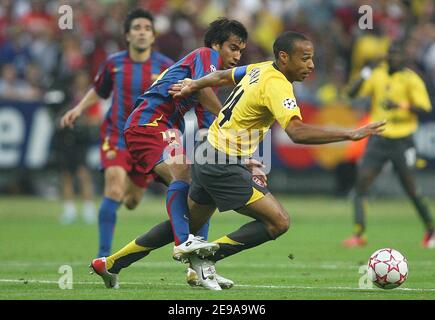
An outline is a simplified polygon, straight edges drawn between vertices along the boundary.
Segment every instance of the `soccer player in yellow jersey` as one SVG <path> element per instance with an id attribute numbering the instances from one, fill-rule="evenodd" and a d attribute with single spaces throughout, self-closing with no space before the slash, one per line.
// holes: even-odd
<path id="1" fill-rule="evenodd" d="M 399 43 L 393 43 L 389 49 L 386 63 L 380 65 L 372 71 L 368 69 L 362 71 L 361 77 L 352 87 L 349 92 L 350 96 L 367 96 L 371 97 L 370 117 L 372 121 L 387 119 L 385 130 L 380 136 L 374 136 L 370 138 L 364 155 L 358 169 L 358 175 L 355 188 L 354 209 L 355 228 L 354 235 L 343 242 L 343 246 L 350 247 L 362 246 L 366 244 L 365 229 L 365 201 L 370 186 L 379 173 L 386 162 L 390 160 L 403 188 L 412 201 L 426 229 L 422 245 L 427 248 L 435 248 L 435 237 L 432 218 L 428 207 L 417 190 L 412 170 L 415 164 L 416 156 L 416 151 L 414 146 L 413 135 L 418 126 L 418 115 L 431 112 L 431 105 L 425 85 L 421 78 L 413 71 L 404 67 L 403 48 Z"/>
<path id="2" fill-rule="evenodd" d="M 337 130 L 311 126 L 302 122 L 302 117 L 293 92 L 292 81 L 302 81 L 314 70 L 313 57 L 314 52 L 313 45 L 304 35 L 293 32 L 284 32 L 275 41 L 273 47 L 276 62 L 267 62 L 221 71 L 217 71 L 197 80 L 186 79 L 172 92 L 175 96 L 184 97 L 199 89 L 210 86 L 237 85 L 228 98 L 214 123 L 210 127 L 205 147 L 197 148 L 214 154 L 204 165 L 196 161 L 191 168 L 192 180 L 188 199 L 190 206 L 199 205 L 216 207 L 221 211 L 233 210 L 254 219 L 239 229 L 215 241 L 220 247 L 214 256 L 202 259 L 196 255 L 190 255 L 190 261 L 197 274 L 201 283 L 209 282 L 204 287 L 214 290 L 218 285 L 211 285 L 214 275 L 214 264 L 220 260 L 278 237 L 287 231 L 290 225 L 289 215 L 285 209 L 266 188 L 266 184 L 258 179 L 254 179 L 252 174 L 245 165 L 245 161 L 253 154 L 264 134 L 276 120 L 295 143 L 319 144 L 350 140 L 358 140 L 382 132 L 385 121 L 375 122 L 354 130 Z M 190 215 L 191 224 L 203 224 L 211 217 L 204 213 Z M 225 159 L 223 163 L 214 160 Z"/>

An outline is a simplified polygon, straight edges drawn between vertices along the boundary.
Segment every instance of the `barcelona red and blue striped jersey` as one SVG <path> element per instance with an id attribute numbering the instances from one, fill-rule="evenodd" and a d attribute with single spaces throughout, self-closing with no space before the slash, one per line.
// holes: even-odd
<path id="1" fill-rule="evenodd" d="M 111 54 L 100 68 L 99 72 L 95 78 L 94 85 L 94 89 L 100 97 L 107 99 L 113 92 L 112 102 L 110 107 L 105 116 L 100 132 L 101 137 L 111 146 L 125 149 L 125 144 L 123 136 L 123 131 L 126 120 L 133 110 L 135 102 L 140 95 L 153 83 L 163 71 L 174 63 L 171 59 L 153 50 L 149 59 L 144 62 L 136 62 L 131 59 L 127 50 Z"/>
<path id="2" fill-rule="evenodd" d="M 199 103 L 196 95 L 181 99 L 174 99 L 169 95 L 168 90 L 172 85 L 185 78 L 198 79 L 218 69 L 222 69 L 222 61 L 218 52 L 212 48 L 202 47 L 192 52 L 167 69 L 145 93 L 139 97 L 135 104 L 137 107 L 130 116 L 126 123 L 125 129 L 134 126 L 141 126 L 153 123 L 156 121 L 163 123 L 169 128 L 178 128 L 183 131 L 184 125 L 184 114 L 192 108 L 195 108 L 198 120 L 199 128 L 208 128 L 215 118 L 213 114 L 205 110 Z M 147 103 L 141 103 L 146 100 Z"/>

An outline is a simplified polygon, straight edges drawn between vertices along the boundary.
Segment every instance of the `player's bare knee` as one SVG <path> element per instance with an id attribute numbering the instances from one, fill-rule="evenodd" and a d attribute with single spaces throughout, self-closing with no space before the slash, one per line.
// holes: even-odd
<path id="1" fill-rule="evenodd" d="M 287 232 L 290 226 L 290 220 L 288 215 L 287 214 L 283 214 L 279 222 L 278 233 L 279 234 L 278 236 L 283 234 Z"/>
<path id="2" fill-rule="evenodd" d="M 188 164 L 177 164 L 172 170 L 172 177 L 173 181 L 185 181 L 189 183 L 190 183 L 190 179 L 189 166 Z"/>
<path id="3" fill-rule="evenodd" d="M 283 234 L 287 232 L 290 226 L 290 219 L 288 214 L 284 211 L 280 211 L 277 215 L 277 218 L 273 220 L 271 225 L 269 227 L 269 231 L 274 239 L 275 239 Z"/>
<path id="4" fill-rule="evenodd" d="M 134 190 L 128 190 L 124 196 L 124 202 L 127 209 L 132 210 L 136 208 L 141 201 L 143 196 L 143 190 L 141 189 L 136 189 Z"/>
<path id="5" fill-rule="evenodd" d="M 128 196 L 124 198 L 124 203 L 126 208 L 130 210 L 132 210 L 136 208 L 139 203 L 139 199 L 136 198 L 132 196 Z"/>
<path id="6" fill-rule="evenodd" d="M 121 201 L 123 197 L 124 192 L 123 188 L 118 185 L 113 185 L 109 186 L 106 186 L 105 191 L 105 196 L 118 201 Z"/>
<path id="7" fill-rule="evenodd" d="M 115 168 L 110 168 L 105 171 L 105 177 L 104 196 L 121 202 L 124 196 L 126 182 L 125 179 L 125 171 Z"/>

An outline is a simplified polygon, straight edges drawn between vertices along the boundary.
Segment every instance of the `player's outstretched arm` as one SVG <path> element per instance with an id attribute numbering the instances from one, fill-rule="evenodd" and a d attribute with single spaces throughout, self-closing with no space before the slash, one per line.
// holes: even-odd
<path id="1" fill-rule="evenodd" d="M 232 69 L 227 70 L 218 70 L 211 73 L 206 76 L 196 80 L 193 80 L 188 78 L 181 80 L 176 84 L 172 85 L 168 92 L 175 98 L 182 98 L 187 97 L 193 93 L 204 88 L 211 87 L 219 87 L 224 86 L 235 85 L 232 76 Z"/>
<path id="2" fill-rule="evenodd" d="M 63 128 L 67 127 L 72 128 L 76 119 L 82 114 L 82 112 L 99 101 L 99 97 L 94 88 L 91 88 L 77 105 L 66 113 L 61 119 L 60 122 L 60 127 Z"/>
<path id="3" fill-rule="evenodd" d="M 342 130 L 325 128 L 309 125 L 304 123 L 299 119 L 293 118 L 295 119 L 290 120 L 285 130 L 286 132 L 293 142 L 301 144 L 323 144 L 348 140 L 356 141 L 372 135 L 377 135 L 383 132 L 386 121 L 382 121 L 371 123 L 359 128 L 352 130 Z"/>
<path id="4" fill-rule="evenodd" d="M 204 88 L 198 91 L 198 99 L 199 103 L 216 116 L 218 115 L 222 107 L 222 105 L 220 101 L 216 95 L 211 88 Z"/>

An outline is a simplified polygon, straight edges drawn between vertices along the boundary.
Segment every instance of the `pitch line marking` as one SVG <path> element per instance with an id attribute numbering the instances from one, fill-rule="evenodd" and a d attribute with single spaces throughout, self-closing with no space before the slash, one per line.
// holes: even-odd
<path id="1" fill-rule="evenodd" d="M 261 285 L 254 285 L 236 284 L 235 287 L 251 289 L 257 288 L 258 289 L 276 289 L 280 290 L 287 289 L 319 290 L 340 290 L 347 291 L 351 290 L 362 291 L 379 292 L 383 292 L 376 289 L 361 289 L 357 287 L 326 287 L 318 286 L 320 287 L 308 286 L 293 286 Z M 0 283 L 32 283 L 39 284 L 58 284 L 58 281 L 48 280 L 25 279 L 21 280 L 13 279 L 0 279 Z M 405 291 L 428 292 L 435 292 L 435 288 L 395 288 L 394 291 Z M 120 285 L 128 285 L 155 286 L 156 283 L 128 282 L 120 282 Z M 82 285 L 103 285 L 102 281 L 98 282 L 88 281 L 78 281 L 73 284 Z M 175 283 L 166 283 L 163 285 L 170 286 L 183 286 L 189 288 L 187 284 Z"/>
<path id="2" fill-rule="evenodd" d="M 305 268 L 324 269 L 353 269 L 361 267 L 357 262 L 340 262 L 342 261 L 316 263 L 310 264 L 289 261 L 288 263 L 283 263 L 273 264 L 274 268 L 300 268 L 307 269 Z M 45 267 L 65 265 L 88 267 L 89 262 L 74 261 L 68 262 L 69 261 L 50 262 L 16 261 L 4 261 L 0 263 L 0 268 L 5 267 Z M 170 261 L 164 262 L 146 261 L 142 261 L 132 265 L 128 268 L 134 268 L 138 267 L 143 268 L 145 265 L 151 268 L 164 267 L 170 267 L 170 268 L 179 266 L 180 265 Z M 412 263 L 413 266 L 435 266 L 435 261 L 428 260 L 424 261 L 417 261 Z M 250 263 L 249 266 L 253 268 L 271 267 L 269 263 Z M 230 267 L 246 267 L 246 263 L 238 262 L 232 262 Z M 230 265 L 222 264 L 218 266 L 223 269 Z"/>

